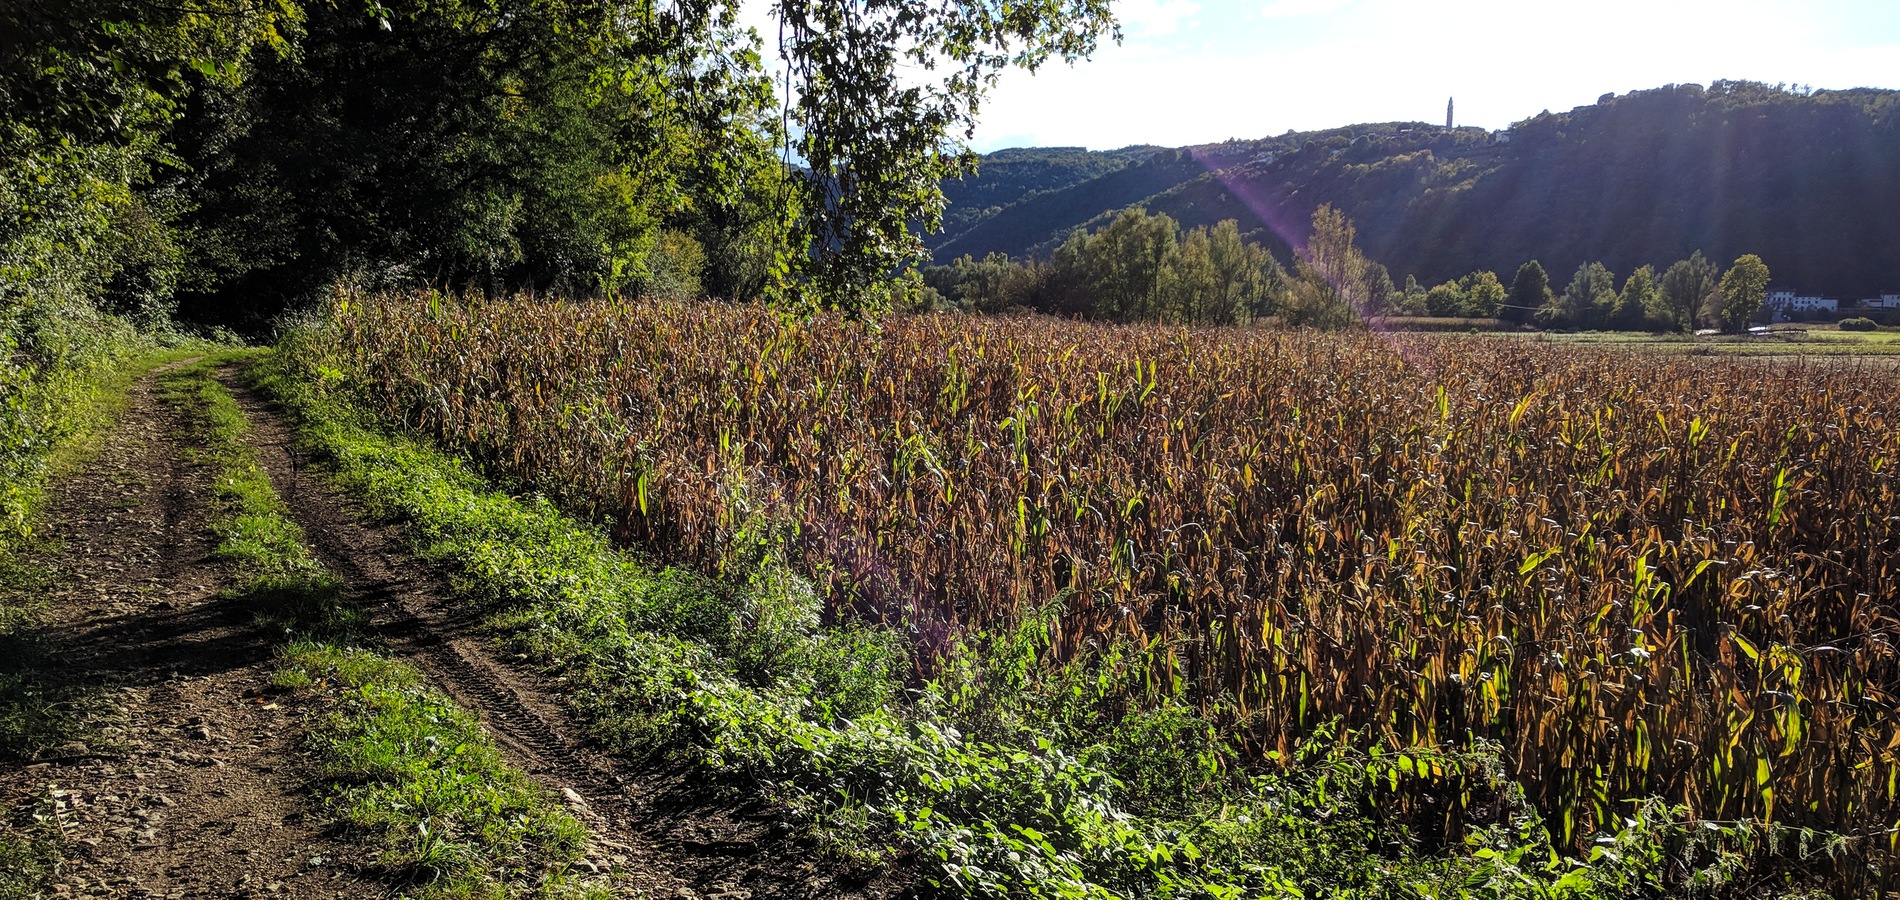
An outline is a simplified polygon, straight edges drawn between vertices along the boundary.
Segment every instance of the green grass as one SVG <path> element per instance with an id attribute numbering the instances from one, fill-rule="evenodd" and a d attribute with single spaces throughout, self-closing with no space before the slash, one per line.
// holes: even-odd
<path id="1" fill-rule="evenodd" d="M 1777 326 L 1782 330 L 1768 336 L 1654 334 L 1642 332 L 1592 332 L 1570 333 L 1545 332 L 1509 335 L 1506 339 L 1534 341 L 1673 354 L 1781 358 L 1808 357 L 1838 359 L 1866 358 L 1889 359 L 1900 356 L 1900 329 L 1885 329 L 1874 332 L 1852 332 L 1839 330 L 1831 325 L 1798 326 Z"/>
<path id="2" fill-rule="evenodd" d="M 311 741 L 321 777 L 332 783 L 330 802 L 342 820 L 377 837 L 385 848 L 379 863 L 421 887 L 416 897 L 601 897 L 603 888 L 587 885 L 573 865 L 581 859 L 588 836 L 584 827 L 526 775 L 509 765 L 474 716 L 424 684 L 415 668 L 364 649 L 300 641 L 288 647 L 272 684 L 330 707 L 318 721 Z"/>
<path id="3" fill-rule="evenodd" d="M 48 889 L 58 872 L 67 848 L 60 831 L 50 822 L 51 806 L 48 802 L 43 810 L 37 807 L 15 812 L 16 819 L 0 828 L 0 900 L 36 900 L 48 895 Z"/>
<path id="4" fill-rule="evenodd" d="M 1645 803 L 1585 861 L 1555 854 L 1541 822 L 1492 756 L 1359 754 L 1342 735 L 1321 735 L 1272 772 L 1239 771 L 1207 722 L 1181 703 L 1135 712 L 1124 699 L 1147 677 L 1149 648 L 1108 648 L 1091 664 L 1050 672 L 1035 663 L 1061 612 L 1059 601 L 1007 633 L 981 636 L 953 652 L 934 680 L 916 683 L 901 635 L 856 627 L 820 627 L 816 593 L 779 561 L 786 534 L 765 522 L 743 527 L 735 557 L 710 576 L 655 566 L 537 496 L 511 497 L 447 454 L 368 420 L 350 404 L 352 388 L 326 359 L 325 333 L 304 330 L 251 371 L 259 384 L 289 409 L 305 447 L 330 467 L 337 481 L 382 518 L 404 521 L 417 553 L 454 574 L 500 635 L 569 686 L 569 701 L 600 737 L 632 761 L 665 754 L 697 765 L 708 777 L 775 802 L 842 866 L 913 865 L 939 895 L 982 897 L 1621 897 L 1726 885 L 1751 855 L 1780 839 L 1721 824 L 1689 823 L 1666 803 Z M 1381 797 L 1391 784 L 1453 768 L 1485 775 L 1501 813 L 1460 847 L 1431 848 L 1381 813 Z M 1749 889 L 1772 894 L 1773 881 Z"/>
<path id="5" fill-rule="evenodd" d="M 197 460 L 215 469 L 210 529 L 220 539 L 215 554 L 235 567 L 235 591 L 256 609 L 261 624 L 294 636 L 328 640 L 360 639 L 365 622 L 361 612 L 342 602 L 342 584 L 313 557 L 269 478 L 245 440 L 250 426 L 238 405 L 214 374 L 219 368 L 258 356 L 259 351 L 239 351 L 212 355 L 164 374 L 159 380 L 164 399 L 181 413 L 193 438 Z"/>
<path id="6" fill-rule="evenodd" d="M 35 527 L 49 482 L 87 456 L 96 445 L 96 437 L 122 409 L 129 384 L 152 367 L 193 353 L 192 347 L 161 350 L 157 342 L 114 317 L 102 315 L 84 307 L 34 306 L 0 311 L 0 585 L 16 584 L 33 574 L 23 558 L 34 544 Z"/>
<path id="7" fill-rule="evenodd" d="M 598 897 L 600 889 L 569 870 L 585 850 L 586 829 L 545 790 L 508 764 L 476 718 L 424 683 L 417 669 L 363 646 L 374 640 L 363 612 L 348 605 L 342 583 L 314 557 L 245 439 L 250 425 L 214 371 L 257 355 L 248 352 L 216 355 L 163 376 L 166 398 L 186 414 L 202 460 L 216 469 L 211 529 L 221 541 L 216 552 L 236 570 L 230 598 L 255 606 L 261 626 L 290 635 L 271 683 L 316 708 L 307 744 L 326 784 L 325 799 L 338 819 L 375 838 L 382 848 L 379 863 L 409 885 L 408 897 L 426 898 Z"/>

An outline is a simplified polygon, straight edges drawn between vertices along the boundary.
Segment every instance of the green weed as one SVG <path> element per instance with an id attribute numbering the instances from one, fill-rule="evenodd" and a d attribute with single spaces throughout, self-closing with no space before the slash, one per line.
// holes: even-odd
<path id="1" fill-rule="evenodd" d="M 46 896 L 47 888 L 58 873 L 66 849 L 65 842 L 53 821 L 53 805 L 50 797 L 44 797 L 32 806 L 17 812 L 13 820 L 0 829 L 0 900 L 34 900 Z"/>
<path id="2" fill-rule="evenodd" d="M 589 896 L 592 889 L 568 871 L 585 849 L 586 830 L 527 777 L 507 764 L 476 718 L 427 686 L 412 667 L 365 650 L 302 642 L 288 647 L 276 683 L 322 699 L 331 709 L 319 721 L 311 741 L 322 777 L 332 782 L 331 804 L 344 820 L 375 835 L 385 848 L 380 864 L 425 887 L 420 896 Z"/>

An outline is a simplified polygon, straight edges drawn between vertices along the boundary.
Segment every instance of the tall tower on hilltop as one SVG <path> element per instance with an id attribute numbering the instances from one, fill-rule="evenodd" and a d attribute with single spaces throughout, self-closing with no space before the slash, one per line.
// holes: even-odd
<path id="1" fill-rule="evenodd" d="M 1454 127 L 1454 98 L 1448 97 L 1446 121 L 1445 128 L 1450 129 Z"/>

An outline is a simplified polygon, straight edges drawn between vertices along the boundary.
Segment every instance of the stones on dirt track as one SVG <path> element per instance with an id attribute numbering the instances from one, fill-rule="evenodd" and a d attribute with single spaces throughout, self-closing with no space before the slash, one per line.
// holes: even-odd
<path id="1" fill-rule="evenodd" d="M 162 898 L 256 896 L 311 898 L 382 896 L 386 886 L 363 877 L 355 866 L 315 868 L 303 864 L 311 855 L 366 860 L 375 852 L 325 833 L 319 817 L 306 816 L 305 778 L 285 768 L 298 758 L 288 711 L 250 701 L 274 665 L 271 636 L 259 634 L 248 611 L 220 595 L 222 570 L 203 527 L 203 498 L 210 496 L 209 473 L 191 463 L 177 437 L 176 414 L 160 403 L 151 377 L 133 386 L 127 411 L 105 437 L 95 460 L 53 487 L 46 532 L 61 544 L 41 630 L 59 653 L 49 657 L 47 675 L 64 683 L 95 685 L 95 698 L 82 709 L 89 738 L 59 745 L 36 764 L 0 769 L 0 807 L 42 810 L 63 840 L 66 856 L 53 896 Z"/>

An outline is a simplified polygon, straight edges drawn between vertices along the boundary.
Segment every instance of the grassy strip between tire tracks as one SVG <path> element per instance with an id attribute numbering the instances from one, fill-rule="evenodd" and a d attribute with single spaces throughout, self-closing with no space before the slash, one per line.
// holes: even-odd
<path id="1" fill-rule="evenodd" d="M 237 570 L 232 595 L 256 606 L 261 624 L 290 635 L 272 682 L 317 709 L 307 742 L 328 790 L 327 801 L 338 818 L 375 836 L 385 849 L 379 863 L 409 883 L 408 896 L 469 898 L 605 896 L 570 868 L 580 860 L 587 836 L 584 827 L 550 794 L 507 763 L 474 716 L 425 683 L 415 668 L 363 646 L 367 635 L 363 613 L 347 605 L 342 583 L 313 557 L 245 438 L 250 425 L 213 370 L 246 355 L 226 353 L 164 375 L 166 398 L 186 414 L 205 462 L 216 469 L 211 528 L 221 541 L 217 552 Z"/>
<path id="2" fill-rule="evenodd" d="M 572 703 L 603 739 L 625 755 L 673 754 L 780 804 L 844 865 L 910 861 L 942 895 L 990 897 L 1646 897 L 1671 889 L 1719 889 L 1765 847 L 1762 835 L 1725 827 L 1684 828 L 1665 804 L 1645 804 L 1586 861 L 1555 854 L 1537 814 L 1500 774 L 1493 785 L 1512 814 L 1507 824 L 1475 829 L 1468 846 L 1447 852 L 1420 852 L 1374 814 L 1381 785 L 1438 760 L 1360 755 L 1317 741 L 1285 773 L 1251 775 L 1243 785 L 1213 783 L 1203 723 L 1179 708 L 1126 720 L 1117 738 L 1075 740 L 1061 718 L 1120 690 L 1112 668 L 1028 676 L 1025 671 L 1050 622 L 1034 616 L 1013 634 L 994 635 L 926 686 L 904 685 L 900 638 L 870 629 L 819 626 L 816 596 L 778 561 L 770 524 L 736 542 L 757 549 L 715 579 L 651 566 L 538 497 L 520 500 L 495 489 L 455 458 L 366 422 L 350 403 L 350 386 L 325 361 L 322 334 L 295 333 L 250 376 L 291 413 L 303 444 L 379 517 L 405 521 L 416 552 L 455 573 L 469 598 L 486 604 L 497 631 L 567 685 Z"/>

